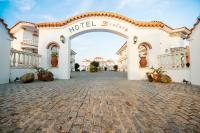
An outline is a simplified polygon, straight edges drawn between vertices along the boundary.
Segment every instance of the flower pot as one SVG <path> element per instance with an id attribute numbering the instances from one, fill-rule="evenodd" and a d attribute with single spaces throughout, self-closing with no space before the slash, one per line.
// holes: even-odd
<path id="1" fill-rule="evenodd" d="M 153 82 L 153 78 L 151 73 L 149 72 L 147 72 L 146 75 L 148 79 L 149 82 Z"/>
<path id="2" fill-rule="evenodd" d="M 41 72 L 43 73 L 38 73 L 37 76 L 38 76 L 38 80 L 43 81 L 53 81 L 54 80 L 54 76 L 52 72 Z"/>
<path id="3" fill-rule="evenodd" d="M 147 66 L 147 62 L 146 57 L 140 57 L 140 61 L 139 64 L 140 62 L 140 67 L 143 68 Z"/>
<path id="4" fill-rule="evenodd" d="M 42 73 L 37 73 L 38 79 L 38 80 L 42 81 L 43 79 Z"/>
<path id="5" fill-rule="evenodd" d="M 157 82 L 160 82 L 161 80 L 161 76 L 163 75 L 159 74 L 153 74 L 153 80 Z"/>
<path id="6" fill-rule="evenodd" d="M 58 63 L 58 57 L 56 56 L 52 56 L 51 59 L 51 63 L 52 67 L 57 67 Z"/>

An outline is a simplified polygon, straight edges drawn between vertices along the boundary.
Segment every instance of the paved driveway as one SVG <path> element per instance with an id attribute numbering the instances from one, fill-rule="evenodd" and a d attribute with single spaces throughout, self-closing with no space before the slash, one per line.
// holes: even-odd
<path id="1" fill-rule="evenodd" d="M 19 133 L 61 133 L 70 132 L 77 133 L 82 132 L 86 133 L 91 132 L 100 133 L 98 132 L 107 133 L 113 132 L 120 133 L 130 132 L 137 133 L 180 133 L 184 132 L 193 133 L 200 132 L 200 88 L 188 85 L 180 84 L 170 84 L 150 83 L 146 81 L 130 81 L 126 80 L 126 74 L 122 73 L 107 72 L 105 73 L 90 74 L 82 73 L 72 73 L 72 80 L 58 80 L 51 82 L 36 82 L 29 84 L 19 84 L 21 83 L 0 85 L 0 132 Z"/>

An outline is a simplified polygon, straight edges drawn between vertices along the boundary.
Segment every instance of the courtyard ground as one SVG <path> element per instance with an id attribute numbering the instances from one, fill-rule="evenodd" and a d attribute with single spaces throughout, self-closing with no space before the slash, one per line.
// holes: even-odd
<path id="1" fill-rule="evenodd" d="M 169 84 L 155 83 L 150 83 L 146 81 L 127 81 L 125 73 L 109 72 L 101 72 L 93 74 L 89 74 L 85 72 L 81 72 L 79 73 L 72 73 L 72 79 L 68 80 L 56 80 L 52 82 L 41 82 L 37 81 L 33 83 L 26 84 L 16 83 L 0 85 L 0 133 L 8 132 L 13 133 L 61 133 L 70 132 L 77 133 L 81 132 L 86 133 L 90 132 L 101 133 L 111 133 L 109 132 L 123 133 L 127 132 L 134 133 L 180 133 L 184 132 L 191 133 L 195 133 L 200 132 L 200 87 L 176 83 Z"/>

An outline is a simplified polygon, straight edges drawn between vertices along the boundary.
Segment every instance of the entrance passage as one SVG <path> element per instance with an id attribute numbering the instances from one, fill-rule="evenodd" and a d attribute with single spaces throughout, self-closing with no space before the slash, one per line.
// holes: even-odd
<path id="1" fill-rule="evenodd" d="M 73 79 L 77 79 L 92 80 L 103 80 L 112 79 L 110 80 L 114 79 L 118 80 L 120 79 L 124 80 L 122 79 L 127 79 L 127 73 L 125 72 L 118 72 L 108 71 L 104 71 L 102 72 L 93 73 L 85 72 L 71 72 L 71 78 Z"/>

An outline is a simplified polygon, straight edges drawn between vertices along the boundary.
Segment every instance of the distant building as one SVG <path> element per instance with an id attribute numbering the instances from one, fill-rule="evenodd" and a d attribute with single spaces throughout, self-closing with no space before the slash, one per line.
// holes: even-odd
<path id="1" fill-rule="evenodd" d="M 102 57 L 96 57 L 95 56 L 94 61 L 99 62 L 99 68 L 100 70 L 104 70 L 104 69 L 106 65 Z"/>
<path id="2" fill-rule="evenodd" d="M 110 71 L 114 70 L 114 68 L 115 62 L 113 60 L 109 59 L 110 60 L 105 61 L 106 66 L 104 67 L 106 67 L 108 71 Z"/>
<path id="3" fill-rule="evenodd" d="M 117 52 L 116 54 L 118 55 L 117 66 L 118 64 L 118 71 L 124 72 L 127 71 L 127 46 L 126 41 Z"/>
<path id="4" fill-rule="evenodd" d="M 99 68 L 101 71 L 108 70 L 115 70 L 113 68 L 115 64 L 113 60 L 110 59 L 105 61 L 104 60 L 102 57 L 96 57 L 93 59 L 85 59 L 82 61 L 81 70 L 84 70 L 89 71 L 90 67 L 90 63 L 93 61 L 99 62 Z"/>
<path id="5" fill-rule="evenodd" d="M 85 59 L 82 61 L 81 70 L 89 71 L 91 60 L 89 59 Z"/>

